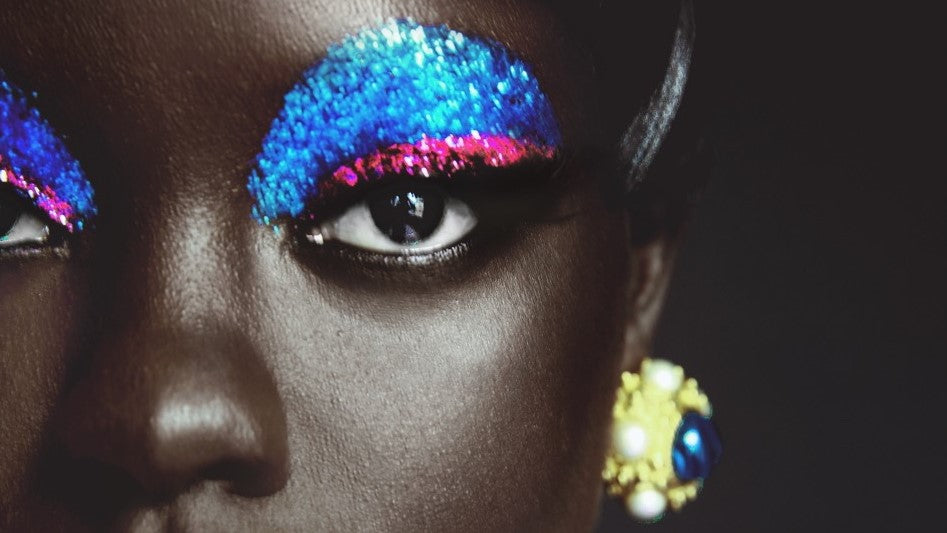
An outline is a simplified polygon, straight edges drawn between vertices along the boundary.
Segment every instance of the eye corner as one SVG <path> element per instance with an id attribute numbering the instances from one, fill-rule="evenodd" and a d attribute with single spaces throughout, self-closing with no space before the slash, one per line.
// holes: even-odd
<path id="1" fill-rule="evenodd" d="M 0 68 L 0 132 L 0 201 L 6 200 L 7 216 L 11 216 L 11 212 L 26 213 L 33 219 L 41 220 L 51 235 L 64 233 L 73 234 L 83 230 L 88 220 L 96 215 L 97 211 L 94 200 L 94 191 L 78 160 L 73 156 L 64 142 L 63 138 L 42 115 L 37 105 L 37 95 L 23 90 L 7 79 L 5 72 Z M 19 204 L 10 208 L 10 194 L 17 194 L 29 207 Z M 32 239 L 26 240 L 38 240 L 35 234 Z"/>
<path id="2" fill-rule="evenodd" d="M 85 221 L 76 217 L 67 217 L 63 214 L 59 214 L 49 198 L 36 194 L 33 189 L 25 190 L 16 187 L 7 182 L 0 184 L 0 258 L 26 258 L 46 255 L 58 257 L 68 256 L 69 240 L 85 226 Z"/>

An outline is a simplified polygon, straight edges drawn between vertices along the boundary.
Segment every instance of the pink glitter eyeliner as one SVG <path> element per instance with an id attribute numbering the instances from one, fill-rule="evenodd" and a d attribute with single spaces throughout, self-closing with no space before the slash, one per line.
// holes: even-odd
<path id="1" fill-rule="evenodd" d="M 67 231 L 73 232 L 75 228 L 76 216 L 72 205 L 68 202 L 59 198 L 55 191 L 49 186 L 43 185 L 25 175 L 18 174 L 10 164 L 0 154 L 0 186 L 8 185 L 19 191 L 28 198 L 53 221 L 65 227 Z"/>
<path id="2" fill-rule="evenodd" d="M 400 176 L 426 179 L 434 177 L 441 178 L 450 178 L 461 172 L 487 167 L 498 168 L 517 165 L 530 161 L 554 159 L 556 152 L 554 148 L 538 146 L 528 141 L 523 141 L 495 135 L 482 136 L 475 130 L 470 136 L 448 136 L 444 139 L 423 138 L 417 143 L 405 143 L 395 144 L 364 157 L 357 158 L 350 164 L 340 166 L 330 177 L 319 183 L 319 198 L 325 200 L 337 194 L 340 189 L 352 188 L 380 180 Z"/>

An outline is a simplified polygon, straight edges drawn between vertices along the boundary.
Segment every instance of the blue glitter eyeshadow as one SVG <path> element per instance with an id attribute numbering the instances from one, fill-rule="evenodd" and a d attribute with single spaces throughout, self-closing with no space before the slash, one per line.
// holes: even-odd
<path id="1" fill-rule="evenodd" d="M 24 94 L 7 80 L 5 74 L 0 69 L 0 182 L 0 186 L 13 186 L 23 194 L 28 196 L 55 221 L 71 229 L 81 229 L 84 221 L 95 214 L 96 210 L 93 200 L 93 188 L 85 176 L 77 160 L 72 157 L 52 128 L 28 102 Z"/>
<path id="2" fill-rule="evenodd" d="M 467 36 L 443 26 L 424 26 L 409 20 L 395 20 L 378 29 L 363 31 L 328 49 L 327 57 L 309 70 L 285 98 L 285 105 L 266 137 L 247 186 L 256 203 L 253 215 L 265 223 L 283 216 L 298 217 L 319 190 L 319 181 L 326 179 L 340 167 L 383 148 L 398 143 L 420 143 L 424 138 L 439 139 L 488 136 L 512 139 L 543 149 L 556 149 L 561 143 L 561 135 L 552 108 L 529 67 L 498 42 Z"/>

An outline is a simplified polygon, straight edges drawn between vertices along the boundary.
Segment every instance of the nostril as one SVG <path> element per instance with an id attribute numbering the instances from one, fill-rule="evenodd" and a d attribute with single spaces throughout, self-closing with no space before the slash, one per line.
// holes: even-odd
<path id="1" fill-rule="evenodd" d="M 73 513 L 85 522 L 98 528 L 104 528 L 113 521 L 117 510 L 155 504 L 155 498 L 145 494 L 138 482 L 123 469 L 113 465 L 92 459 L 77 459 L 58 453 L 46 454 L 38 476 L 37 492 L 54 501 L 61 502 Z"/>
<path id="2" fill-rule="evenodd" d="M 156 471 L 145 475 L 181 487 L 203 480 L 218 480 L 232 493 L 245 496 L 263 496 L 280 490 L 285 483 L 287 475 L 287 456 L 284 417 L 252 399 L 235 395 L 208 395 L 204 389 L 192 394 L 179 392 L 157 409 L 151 430 L 153 458 L 149 463 Z"/>
<path id="3" fill-rule="evenodd" d="M 230 460 L 221 462 L 208 468 L 201 478 L 220 482 L 229 493 L 244 497 L 261 497 L 277 492 L 286 484 L 286 471 L 277 465 L 262 461 L 251 464 L 245 461 Z"/>
<path id="4" fill-rule="evenodd" d="M 205 481 L 212 481 L 234 494 L 249 497 L 263 497 L 281 490 L 288 478 L 288 455 L 286 420 L 283 403 L 270 374 L 258 355 L 231 336 L 226 339 L 177 335 L 172 339 L 165 337 L 114 346 L 100 352 L 64 398 L 58 420 L 56 434 L 66 458 L 97 472 L 115 472 L 125 486 L 134 485 L 139 501 L 165 501 Z M 125 495 L 120 493 L 111 498 L 117 502 Z"/>

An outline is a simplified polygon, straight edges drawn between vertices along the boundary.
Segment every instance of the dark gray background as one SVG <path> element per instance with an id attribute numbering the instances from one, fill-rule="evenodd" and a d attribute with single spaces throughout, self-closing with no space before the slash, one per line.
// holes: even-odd
<path id="1" fill-rule="evenodd" d="M 679 260 L 655 353 L 683 364 L 711 396 L 726 446 L 723 461 L 698 500 L 650 531 L 942 531 L 945 498 L 944 469 L 945 297 L 945 249 L 944 90 L 939 76 L 946 66 L 933 14 L 904 7 L 755 2 L 703 2 L 698 9 L 698 49 L 702 77 L 712 85 L 711 143 L 716 159 L 711 180 L 700 202 Z M 605 505 L 602 531 L 622 531 L 633 525 L 615 504 Z"/>

